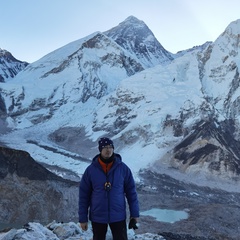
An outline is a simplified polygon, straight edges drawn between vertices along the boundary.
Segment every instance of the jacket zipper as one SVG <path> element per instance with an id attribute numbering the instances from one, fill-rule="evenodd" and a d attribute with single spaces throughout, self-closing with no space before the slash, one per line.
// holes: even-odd
<path id="1" fill-rule="evenodd" d="M 108 205 L 108 223 L 110 223 L 110 191 L 107 191 Z M 106 164 L 106 182 L 108 182 L 108 170 L 107 172 L 108 168 L 108 164 Z"/>

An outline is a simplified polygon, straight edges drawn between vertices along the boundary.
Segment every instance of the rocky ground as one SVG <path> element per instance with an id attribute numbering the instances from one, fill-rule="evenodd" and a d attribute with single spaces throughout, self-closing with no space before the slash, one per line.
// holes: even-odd
<path id="1" fill-rule="evenodd" d="M 156 208 L 178 210 L 186 210 L 189 214 L 189 219 L 178 221 L 174 223 L 166 223 L 157 221 L 152 217 L 141 216 L 139 220 L 140 226 L 138 230 L 136 231 L 138 234 L 147 232 L 152 233 L 157 233 L 163 236 L 168 240 L 183 239 L 196 239 L 235 240 L 239 239 L 240 233 L 240 194 L 215 189 L 211 189 L 207 187 L 201 187 L 191 184 L 187 184 L 169 177 L 163 174 L 155 174 L 152 172 L 149 171 L 141 173 L 141 176 L 144 180 L 144 184 L 140 184 L 138 187 L 139 199 L 141 207 L 141 211 L 148 210 L 152 208 Z"/>
<path id="2" fill-rule="evenodd" d="M 163 239 L 159 236 L 163 236 L 167 240 L 235 240 L 239 239 L 240 233 L 240 194 L 238 193 L 227 192 L 222 190 L 212 189 L 182 182 L 163 174 L 157 174 L 150 171 L 145 171 L 140 174 L 143 183 L 137 184 L 140 205 L 141 211 L 149 210 L 153 208 L 176 210 L 182 210 L 187 211 L 189 215 L 188 219 L 182 220 L 174 223 L 158 222 L 155 218 L 148 216 L 141 216 L 139 219 L 139 229 L 135 231 L 136 236 L 146 236 L 142 234 L 152 234 L 153 238 L 147 238 L 150 239 Z"/>

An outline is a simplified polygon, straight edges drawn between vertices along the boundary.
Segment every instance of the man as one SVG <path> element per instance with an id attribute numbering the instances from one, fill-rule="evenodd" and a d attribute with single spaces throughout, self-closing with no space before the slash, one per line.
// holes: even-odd
<path id="1" fill-rule="evenodd" d="M 81 228 L 84 230 L 88 230 L 88 208 L 89 210 L 89 218 L 91 221 L 93 232 L 93 240 L 105 240 L 108 226 L 109 225 L 113 236 L 113 240 L 127 240 L 126 215 L 126 198 L 129 206 L 130 218 L 129 228 L 137 229 L 136 223 L 139 216 L 139 207 L 135 184 L 131 171 L 127 165 L 123 163 L 120 155 L 115 153 L 114 152 L 114 145 L 112 140 L 108 138 L 100 138 L 98 146 L 100 153 L 93 158 L 92 163 L 88 166 L 83 175 L 80 183 L 79 192 L 79 220 Z"/>

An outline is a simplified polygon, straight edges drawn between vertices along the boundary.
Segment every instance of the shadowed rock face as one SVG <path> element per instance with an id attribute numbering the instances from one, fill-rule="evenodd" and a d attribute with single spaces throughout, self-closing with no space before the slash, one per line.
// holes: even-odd
<path id="1" fill-rule="evenodd" d="M 174 148 L 174 161 L 180 168 L 185 169 L 190 168 L 193 166 L 201 168 L 203 164 L 207 165 L 209 171 L 212 172 L 214 171 L 223 174 L 239 176 L 240 172 L 240 143 L 234 139 L 234 125 L 232 121 L 222 123 L 221 126 L 214 122 L 201 122 L 194 128 L 195 130 L 190 134 L 179 144 Z"/>
<path id="2" fill-rule="evenodd" d="M 33 160 L 27 152 L 1 147 L 0 148 L 0 190 L 1 194 L 0 203 L 0 223 L 25 223 L 31 221 L 39 221 L 45 223 L 50 221 L 48 220 L 68 221 L 77 220 L 78 184 L 79 183 L 64 179 L 54 174 Z"/>
<path id="3" fill-rule="evenodd" d="M 24 151 L 11 149 L 10 148 L 0 147 L 0 179 L 1 179 L 5 178 L 10 172 L 10 174 L 14 174 L 15 173 L 18 177 L 22 177 L 27 178 L 30 180 L 40 180 L 44 181 L 49 180 L 55 180 L 64 182 L 67 181 L 56 175 L 51 172 L 35 161 L 31 158 L 30 154 Z"/>

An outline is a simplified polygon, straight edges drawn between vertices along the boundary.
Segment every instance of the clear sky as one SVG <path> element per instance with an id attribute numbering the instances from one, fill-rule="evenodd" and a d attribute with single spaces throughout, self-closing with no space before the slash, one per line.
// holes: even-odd
<path id="1" fill-rule="evenodd" d="M 240 19 L 240 0 L 88 0 L 0 0 L 0 7 L 1 11 L 0 16 L 0 48 L 10 51 L 17 59 L 31 63 L 39 59 L 48 53 L 71 42 L 84 37 L 96 31 L 105 31 L 116 26 L 128 17 L 132 15 L 145 22 L 165 49 L 173 53 L 205 43 L 207 41 L 214 41 L 225 29 L 231 22 Z"/>

